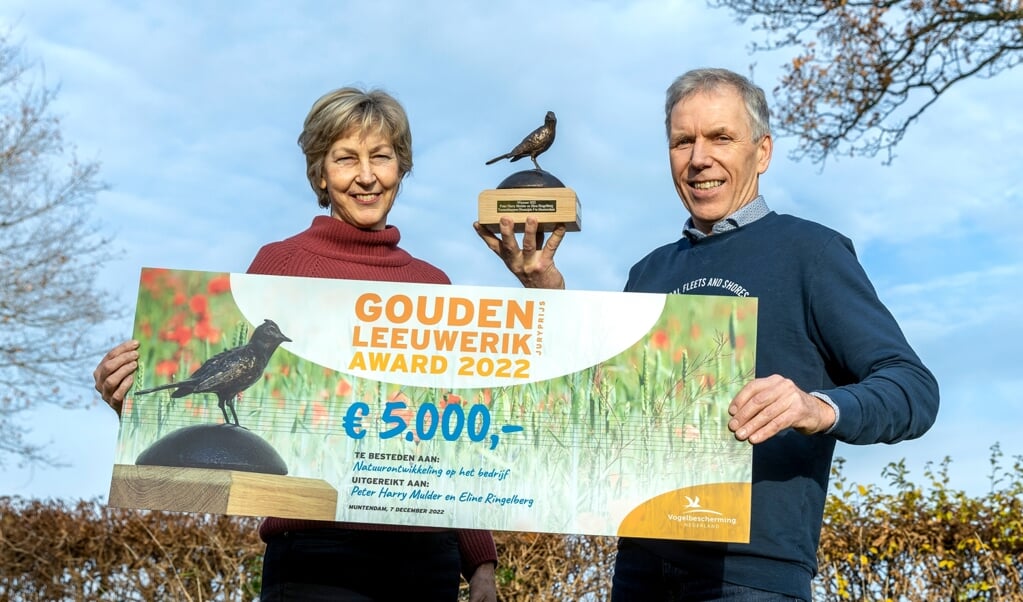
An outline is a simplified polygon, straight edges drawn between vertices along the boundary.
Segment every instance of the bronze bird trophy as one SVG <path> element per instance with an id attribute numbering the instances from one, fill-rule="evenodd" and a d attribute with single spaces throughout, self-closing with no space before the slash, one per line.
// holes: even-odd
<path id="1" fill-rule="evenodd" d="M 537 157 L 549 149 L 554 142 L 557 122 L 554 112 L 548 111 L 543 124 L 534 130 L 510 151 L 487 161 L 486 166 L 505 159 L 514 162 L 529 156 L 536 169 L 516 172 L 504 179 L 496 188 L 482 191 L 478 198 L 479 223 L 494 232 L 498 232 L 500 219 L 505 216 L 514 220 L 516 232 L 523 232 L 526 219 L 530 216 L 535 217 L 542 231 L 551 231 L 559 224 L 564 224 L 567 231 L 581 231 L 580 205 L 575 192 L 566 186 L 556 177 L 540 168 Z"/>

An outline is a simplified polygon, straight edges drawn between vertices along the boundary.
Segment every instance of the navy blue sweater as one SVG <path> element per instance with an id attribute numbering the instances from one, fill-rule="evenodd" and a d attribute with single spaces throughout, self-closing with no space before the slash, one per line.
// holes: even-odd
<path id="1" fill-rule="evenodd" d="M 878 298 L 846 236 L 812 222 L 773 212 L 744 227 L 691 242 L 687 237 L 656 249 L 632 268 L 625 291 L 747 296 L 758 297 L 757 378 L 778 374 L 793 380 L 803 391 L 827 393 L 839 408 L 839 420 L 830 433 L 806 436 L 789 429 L 754 447 L 751 530 L 750 544 L 711 544 L 662 540 L 635 540 L 653 552 L 704 574 L 730 582 L 810 600 L 831 462 L 836 440 L 854 444 L 891 443 L 920 436 L 933 424 L 938 408 L 938 388 L 935 379 L 908 344 L 896 321 Z"/>

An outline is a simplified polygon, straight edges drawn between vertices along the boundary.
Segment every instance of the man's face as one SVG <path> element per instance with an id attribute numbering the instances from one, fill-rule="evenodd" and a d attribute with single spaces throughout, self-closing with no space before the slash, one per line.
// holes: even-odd
<path id="1" fill-rule="evenodd" d="M 671 170 L 677 192 L 691 215 L 694 225 L 707 234 L 714 224 L 750 202 L 758 195 L 758 176 L 766 171 L 771 158 L 772 144 L 770 135 L 757 140 L 752 139 L 750 119 L 739 93 L 728 87 L 717 90 L 700 92 L 676 104 L 670 114 L 669 156 Z"/>

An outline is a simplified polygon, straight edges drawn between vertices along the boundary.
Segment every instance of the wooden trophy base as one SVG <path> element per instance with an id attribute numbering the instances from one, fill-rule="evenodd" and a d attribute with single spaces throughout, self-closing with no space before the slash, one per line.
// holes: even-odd
<path id="1" fill-rule="evenodd" d="M 250 516 L 271 516 L 336 521 L 337 491 L 323 480 L 229 470 L 116 464 L 114 468 L 108 504 L 113 507 Z"/>
<path id="2" fill-rule="evenodd" d="M 551 231 L 559 224 L 565 224 L 567 232 L 577 232 L 581 230 L 581 208 L 576 194 L 571 188 L 532 187 L 528 188 L 502 188 L 485 190 L 480 193 L 478 201 L 479 215 L 478 219 L 479 223 L 494 233 L 499 233 L 500 229 L 499 221 L 503 217 L 509 217 L 515 222 L 513 231 L 520 233 L 524 231 L 526 218 L 531 216 L 537 219 L 539 228 L 547 232 Z"/>

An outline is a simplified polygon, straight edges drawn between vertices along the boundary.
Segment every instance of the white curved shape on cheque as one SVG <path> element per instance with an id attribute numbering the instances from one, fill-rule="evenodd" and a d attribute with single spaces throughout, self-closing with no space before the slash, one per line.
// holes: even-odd
<path id="1" fill-rule="evenodd" d="M 285 349 L 307 360 L 342 373 L 408 386 L 446 388 L 470 388 L 521 385 L 577 372 L 605 361 L 628 348 L 649 332 L 664 309 L 666 295 L 657 294 L 584 291 L 540 291 L 533 289 L 468 286 L 450 286 L 255 275 L 232 273 L 231 290 L 238 309 L 255 326 L 271 318 L 293 342 L 282 344 Z M 499 299 L 503 303 L 533 304 L 534 316 L 529 328 L 492 328 L 422 325 L 416 321 L 397 324 L 381 319 L 369 323 L 356 317 L 355 307 L 359 297 L 373 292 L 385 300 L 402 295 L 412 299 L 459 298 L 477 302 L 482 299 Z M 410 328 L 476 333 L 488 331 L 518 342 L 512 353 L 498 353 L 463 350 L 364 348 L 371 328 L 393 329 Z M 445 363 L 444 372 L 361 369 L 353 366 L 353 358 L 360 352 L 398 355 L 427 354 L 433 367 Z M 458 376 L 458 365 L 484 358 L 529 361 L 527 378 L 498 378 L 491 376 Z"/>

